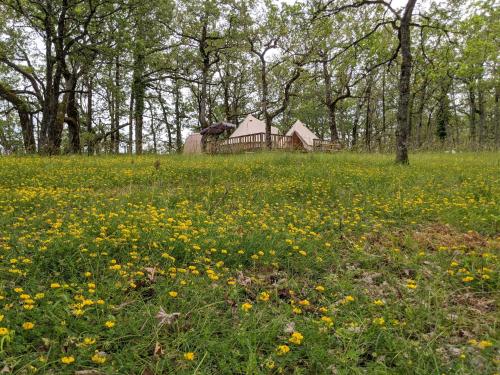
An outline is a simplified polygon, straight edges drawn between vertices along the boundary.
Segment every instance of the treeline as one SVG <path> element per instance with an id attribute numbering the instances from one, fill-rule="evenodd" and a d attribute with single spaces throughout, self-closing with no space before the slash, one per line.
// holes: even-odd
<path id="1" fill-rule="evenodd" d="M 465 148 L 470 149 L 495 148 L 500 145 L 499 85 L 498 61 L 500 26 L 500 12 L 493 0 L 433 2 L 410 0 L 400 9 L 393 8 L 387 0 L 308 0 L 291 5 L 265 0 L 155 0 L 42 0 L 36 1 L 2 0 L 0 4 L 0 146 L 4 153 L 19 152 L 53 154 L 63 153 L 176 152 L 182 150 L 182 130 L 204 128 L 215 122 L 225 120 L 236 124 L 250 112 L 265 121 L 269 131 L 271 125 L 286 129 L 298 118 L 322 137 L 340 141 L 347 148 L 375 151 L 397 150 L 397 161 L 407 162 L 407 149 Z"/>

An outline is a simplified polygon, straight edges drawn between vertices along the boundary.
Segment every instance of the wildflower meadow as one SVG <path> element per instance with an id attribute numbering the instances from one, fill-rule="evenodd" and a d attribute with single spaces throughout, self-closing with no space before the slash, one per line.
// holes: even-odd
<path id="1" fill-rule="evenodd" d="M 392 156 L 339 153 L 330 155 L 265 153 L 230 156 L 117 156 L 7 157 L 0 159 L 0 373 L 17 374 L 335 374 L 498 374 L 498 255 L 500 247 L 500 158 L 498 153 L 414 154 L 410 166 L 395 166 Z"/>

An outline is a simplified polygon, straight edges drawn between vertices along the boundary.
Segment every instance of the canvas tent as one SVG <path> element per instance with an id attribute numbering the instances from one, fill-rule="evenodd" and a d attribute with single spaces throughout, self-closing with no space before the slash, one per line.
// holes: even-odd
<path id="1" fill-rule="evenodd" d="M 305 150 L 309 151 L 313 150 L 314 142 L 315 139 L 319 139 L 318 135 L 317 137 L 311 130 L 309 130 L 299 119 L 289 130 L 285 135 L 293 137 L 293 142 L 300 141 L 300 142 Z"/>
<path id="2" fill-rule="evenodd" d="M 186 154 L 197 154 L 202 153 L 202 135 L 199 133 L 191 133 L 186 139 L 184 146 L 183 152 Z"/>
<path id="3" fill-rule="evenodd" d="M 240 124 L 235 131 L 231 134 L 230 138 L 233 138 L 246 135 L 261 133 L 265 133 L 266 129 L 266 126 L 264 122 L 258 119 L 251 115 L 248 115 Z M 278 129 L 275 127 L 271 127 L 271 134 L 278 134 Z"/>

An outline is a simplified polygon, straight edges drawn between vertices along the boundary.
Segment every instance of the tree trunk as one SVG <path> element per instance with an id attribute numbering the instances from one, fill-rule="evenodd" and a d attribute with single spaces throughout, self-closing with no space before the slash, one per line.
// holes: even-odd
<path id="1" fill-rule="evenodd" d="M 157 88 L 158 96 L 158 100 L 162 111 L 163 119 L 164 122 L 166 126 L 167 134 L 167 139 L 168 151 L 171 152 L 173 148 L 172 133 L 172 128 L 171 124 L 168 120 L 168 116 L 167 109 L 165 105 L 165 103 L 162 97 L 161 90 Z"/>
<path id="2" fill-rule="evenodd" d="M 207 51 L 207 26 L 206 21 L 202 27 L 202 33 L 201 38 L 199 44 L 200 53 L 202 57 L 203 64 L 202 69 L 202 77 L 200 97 L 199 118 L 200 127 L 203 129 L 209 126 L 209 122 L 207 119 L 207 100 L 208 96 L 207 91 L 208 80 L 208 76 L 210 68 L 210 57 Z"/>
<path id="3" fill-rule="evenodd" d="M 75 154 L 80 153 L 81 149 L 80 142 L 80 128 L 79 113 L 76 101 L 76 94 L 77 78 L 75 73 L 68 76 L 70 90 L 67 94 L 67 116 L 65 120 L 68 125 L 69 140 L 69 144 L 70 152 Z"/>
<path id="4" fill-rule="evenodd" d="M 382 143 L 384 136 L 385 138 L 386 126 L 386 69 L 383 70 L 382 79 L 382 127 L 378 139 L 379 137 L 379 152 L 383 151 L 382 150 Z"/>
<path id="5" fill-rule="evenodd" d="M 135 136 L 135 151 L 137 155 L 141 155 L 143 150 L 143 117 L 144 113 L 145 87 L 143 76 L 145 68 L 145 55 L 141 52 L 137 52 L 134 63 L 133 84 L 134 110 Z"/>
<path id="6" fill-rule="evenodd" d="M 478 87 L 478 97 L 479 125 L 479 146 L 482 147 L 484 146 L 486 135 L 486 116 L 485 105 L 484 92 L 483 88 L 481 84 L 479 84 Z"/>
<path id="7" fill-rule="evenodd" d="M 475 93 L 473 87 L 471 86 L 473 85 L 469 86 L 469 112 L 470 140 L 474 145 L 476 141 L 476 115 L 477 111 L 476 104 Z"/>
<path id="8" fill-rule="evenodd" d="M 0 82 L 0 98 L 4 99 L 12 104 L 18 113 L 22 132 L 24 149 L 26 153 L 34 153 L 36 150 L 36 148 L 33 123 L 31 114 L 29 112 L 29 105 L 21 98 Z"/>
<path id="9" fill-rule="evenodd" d="M 115 119 L 114 117 L 115 128 L 118 129 L 120 125 L 121 105 L 121 88 L 120 63 L 118 55 L 115 61 L 115 78 L 114 107 L 114 111 Z M 121 131 L 117 130 L 114 137 L 114 141 L 112 145 L 113 152 L 117 154 L 119 153 L 120 139 L 120 132 Z"/>
<path id="10" fill-rule="evenodd" d="M 334 142 L 338 141 L 338 131 L 336 121 L 336 103 L 333 102 L 332 93 L 331 75 L 328 69 L 328 62 L 325 57 L 322 62 L 323 72 L 323 76 L 325 88 L 325 102 L 327 107 L 331 141 Z"/>
<path id="11" fill-rule="evenodd" d="M 423 113 L 424 109 L 427 90 L 427 77 L 426 75 L 422 84 L 420 102 L 419 100 L 418 114 L 417 112 L 418 118 L 418 122 L 416 130 L 416 144 L 417 148 L 420 148 L 422 144 L 421 136 L 423 121 Z"/>
<path id="12" fill-rule="evenodd" d="M 355 117 L 353 123 L 352 136 L 352 140 L 351 147 L 353 148 L 357 145 L 358 135 L 358 127 L 361 110 L 362 107 L 364 103 L 364 101 L 360 99 L 357 104 L 356 108 Z"/>
<path id="13" fill-rule="evenodd" d="M 370 76 L 367 83 L 366 96 L 367 103 L 366 107 L 365 128 L 365 146 L 368 151 L 371 151 L 371 135 L 372 131 L 371 126 L 371 99 L 372 81 L 372 77 Z"/>
<path id="14" fill-rule="evenodd" d="M 271 131 L 272 123 L 272 119 L 270 116 L 268 106 L 268 93 L 267 70 L 267 65 L 263 55 L 261 58 L 261 82 L 262 86 L 261 109 L 263 114 L 266 126 L 265 133 L 265 142 L 266 148 L 270 150 L 272 147 Z"/>
<path id="15" fill-rule="evenodd" d="M 409 105 L 410 87 L 412 62 L 411 47 L 411 31 L 410 26 L 413 10 L 417 0 L 408 0 L 404 10 L 399 29 L 399 37 L 402 60 L 400 69 L 399 90 L 399 98 L 397 119 L 398 119 L 396 131 L 396 162 L 400 164 L 409 164 L 408 153 L 409 127 Z"/>
<path id="16" fill-rule="evenodd" d="M 129 124 L 128 145 L 128 153 L 131 155 L 133 151 L 133 130 L 134 110 L 134 94 L 133 90 L 131 90 L 129 106 Z"/>
<path id="17" fill-rule="evenodd" d="M 181 124 L 182 126 L 181 117 L 181 99 L 180 94 L 181 96 L 180 89 L 178 79 L 174 79 L 174 109 L 175 115 L 176 137 L 176 152 L 181 154 L 183 145 L 182 138 L 182 129 Z"/>
<path id="18" fill-rule="evenodd" d="M 500 147 L 500 81 L 497 80 L 497 82 L 495 86 L 494 107 L 495 131 L 495 147 L 498 148 Z M 497 71 L 495 67 L 495 75 Z"/>
<path id="19" fill-rule="evenodd" d="M 88 93 L 87 96 L 87 109 L 86 124 L 88 136 L 88 142 L 87 149 L 88 155 L 94 155 L 94 139 L 95 133 L 92 125 L 93 109 L 93 80 L 91 76 L 88 77 L 87 86 Z"/>

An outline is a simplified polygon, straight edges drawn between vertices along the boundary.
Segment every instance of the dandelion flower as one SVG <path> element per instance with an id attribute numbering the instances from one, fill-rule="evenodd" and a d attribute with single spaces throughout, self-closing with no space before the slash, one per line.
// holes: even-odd
<path id="1" fill-rule="evenodd" d="M 185 352 L 183 356 L 184 360 L 189 361 L 193 361 L 195 358 L 195 353 L 193 352 L 187 352 L 186 354 Z"/>
<path id="2" fill-rule="evenodd" d="M 252 304 L 248 303 L 243 303 L 241 307 L 243 311 L 248 312 L 251 308 L 252 310 Z"/>
<path id="3" fill-rule="evenodd" d="M 116 323 L 113 321 L 106 321 L 104 325 L 106 325 L 104 326 L 108 328 L 112 328 L 114 327 Z"/>
<path id="4" fill-rule="evenodd" d="M 266 292 L 261 292 L 259 296 L 259 300 L 265 302 L 269 300 L 270 296 L 270 294 Z"/>
<path id="5" fill-rule="evenodd" d="M 31 322 L 25 322 L 22 324 L 22 328 L 25 330 L 30 330 L 34 328 L 35 324 Z"/>
<path id="6" fill-rule="evenodd" d="M 179 295 L 178 294 L 176 291 L 171 291 L 168 293 L 170 297 L 175 298 Z"/>
<path id="7" fill-rule="evenodd" d="M 72 356 L 63 356 L 65 357 L 61 357 L 60 361 L 64 364 L 70 364 L 74 362 L 75 362 L 75 358 Z"/>
<path id="8" fill-rule="evenodd" d="M 97 364 L 101 364 L 105 363 L 107 359 L 105 354 L 101 352 L 96 352 L 91 358 L 92 362 L 96 363 Z"/>

